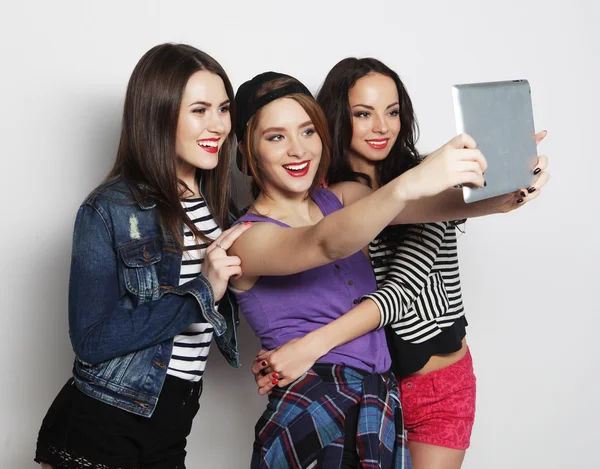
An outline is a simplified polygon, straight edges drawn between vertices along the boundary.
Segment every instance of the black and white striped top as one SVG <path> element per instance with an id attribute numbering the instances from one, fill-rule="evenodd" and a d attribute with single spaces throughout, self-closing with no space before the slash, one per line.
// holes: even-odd
<path id="1" fill-rule="evenodd" d="M 389 325 L 391 330 L 400 338 L 412 344 L 421 344 L 440 334 L 464 315 L 459 273 L 456 228 L 453 222 L 441 222 L 410 226 L 403 241 L 393 249 L 377 238 L 370 244 L 369 249 L 379 289 L 374 293 L 363 297 L 372 299 L 379 307 L 381 314 L 380 327 Z"/>
<path id="2" fill-rule="evenodd" d="M 213 327 L 208 323 L 194 323 L 174 338 L 174 346 L 167 374 L 191 381 L 200 381 L 204 371 L 213 333 Z M 179 281 L 180 285 L 196 277 L 200 274 L 208 243 L 198 243 L 190 230 L 185 226 L 184 231 L 184 245 L 185 249 L 183 254 Z M 222 232 L 209 211 L 205 201 L 201 198 L 182 200 L 182 204 L 189 218 L 201 232 L 213 240 Z"/>

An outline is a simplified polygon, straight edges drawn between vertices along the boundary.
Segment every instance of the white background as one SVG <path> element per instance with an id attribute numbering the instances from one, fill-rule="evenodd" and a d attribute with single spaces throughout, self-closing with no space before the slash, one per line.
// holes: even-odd
<path id="1" fill-rule="evenodd" d="M 464 468 L 600 468 L 599 438 L 598 339 L 600 308 L 598 301 L 598 154 L 599 56 L 598 5 L 594 0 L 559 2 L 529 0 L 475 1 L 248 1 L 105 1 L 4 2 L 0 19 L 0 104 L 2 235 L 0 346 L 2 378 L 0 390 L 0 468 L 31 468 L 38 428 L 45 412 L 70 373 L 72 354 L 67 332 L 67 288 L 72 226 L 77 207 L 113 164 L 117 143 L 124 90 L 133 66 L 145 51 L 161 41 L 187 42 L 215 56 L 229 73 L 235 88 L 257 73 L 272 69 L 295 75 L 315 91 L 330 68 L 340 59 L 350 55 L 377 57 L 399 72 L 413 99 L 422 131 L 419 149 L 429 152 L 454 135 L 451 84 L 527 77 L 532 86 L 536 127 L 550 132 L 539 151 L 550 155 L 552 179 L 540 199 L 514 213 L 469 222 L 461 243 L 461 265 L 471 344 L 478 377 L 478 416 Z M 205 392 L 189 443 L 188 468 L 248 468 L 255 421 L 266 402 L 257 395 L 248 368 L 258 344 L 244 323 L 240 342 L 244 369 L 229 369 L 214 347 L 206 374 Z"/>

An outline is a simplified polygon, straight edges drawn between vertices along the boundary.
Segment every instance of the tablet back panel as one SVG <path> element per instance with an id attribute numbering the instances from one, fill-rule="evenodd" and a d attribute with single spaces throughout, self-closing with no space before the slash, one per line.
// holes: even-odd
<path id="1" fill-rule="evenodd" d="M 488 164 L 488 168 L 484 176 L 487 186 L 482 188 L 463 188 L 465 202 L 472 202 L 515 191 L 522 188 L 528 188 L 534 180 L 533 171 L 537 163 L 537 156 L 530 87 L 527 80 L 508 81 L 454 85 L 453 90 L 454 105 L 457 133 L 465 132 L 475 139 Z"/>

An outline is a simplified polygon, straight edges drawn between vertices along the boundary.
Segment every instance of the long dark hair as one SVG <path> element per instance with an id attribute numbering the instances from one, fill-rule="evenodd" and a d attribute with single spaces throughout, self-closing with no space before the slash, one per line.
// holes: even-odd
<path id="1" fill-rule="evenodd" d="M 331 162 L 327 178 L 329 184 L 345 181 L 363 182 L 372 187 L 374 182 L 381 186 L 417 165 L 422 159 L 415 147 L 418 136 L 418 125 L 410 97 L 398 74 L 380 61 L 373 58 L 354 58 L 350 57 L 342 60 L 333 67 L 326 77 L 317 95 L 317 100 L 326 115 L 332 140 L 332 149 Z M 391 78 L 396 85 L 399 97 L 400 131 L 397 139 L 386 158 L 376 163 L 376 176 L 378 180 L 373 182 L 367 174 L 354 171 L 350 163 L 349 153 L 352 136 L 352 116 L 349 100 L 349 92 L 359 79 L 373 73 L 377 73 Z M 399 243 L 405 235 L 407 227 L 402 225 L 386 227 L 379 237 L 389 243 Z"/>
<path id="2" fill-rule="evenodd" d="M 231 102 L 231 118 L 234 119 L 234 95 L 232 86 L 225 72 L 219 63 L 209 55 L 191 46 L 182 44 L 162 44 L 154 47 L 144 54 L 135 67 L 128 84 L 124 106 L 121 135 L 115 163 L 107 178 L 123 177 L 132 188 L 137 200 L 152 199 L 156 205 L 163 234 L 171 233 L 179 245 L 182 246 L 182 227 L 184 223 L 200 240 L 209 241 L 188 218 L 180 202 L 181 188 L 188 188 L 177 176 L 176 134 L 180 106 L 187 82 L 195 72 L 203 70 L 217 74 L 223 81 L 227 95 Z M 210 210 L 218 225 L 223 229 L 229 226 L 230 192 L 230 160 L 234 137 L 231 132 L 222 146 L 217 167 L 209 171 L 197 169 L 196 174 L 202 185 L 203 194 Z"/>

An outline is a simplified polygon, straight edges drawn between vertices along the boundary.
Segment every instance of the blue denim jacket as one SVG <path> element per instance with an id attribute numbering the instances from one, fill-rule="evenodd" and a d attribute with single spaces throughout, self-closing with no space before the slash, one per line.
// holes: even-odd
<path id="1" fill-rule="evenodd" d="M 81 205 L 75 222 L 69 292 L 69 333 L 76 357 L 73 370 L 75 385 L 85 394 L 127 411 L 147 417 L 152 415 L 164 382 L 173 347 L 173 338 L 194 322 L 208 322 L 213 325 L 215 342 L 232 367 L 239 367 L 236 332 L 238 313 L 234 298 L 229 293 L 220 301 L 219 312 L 215 311 L 212 287 L 203 274 L 179 287 L 179 281 L 182 253 L 171 235 L 163 239 L 153 200 L 136 202 L 129 185 L 119 178 L 97 188 Z"/>

